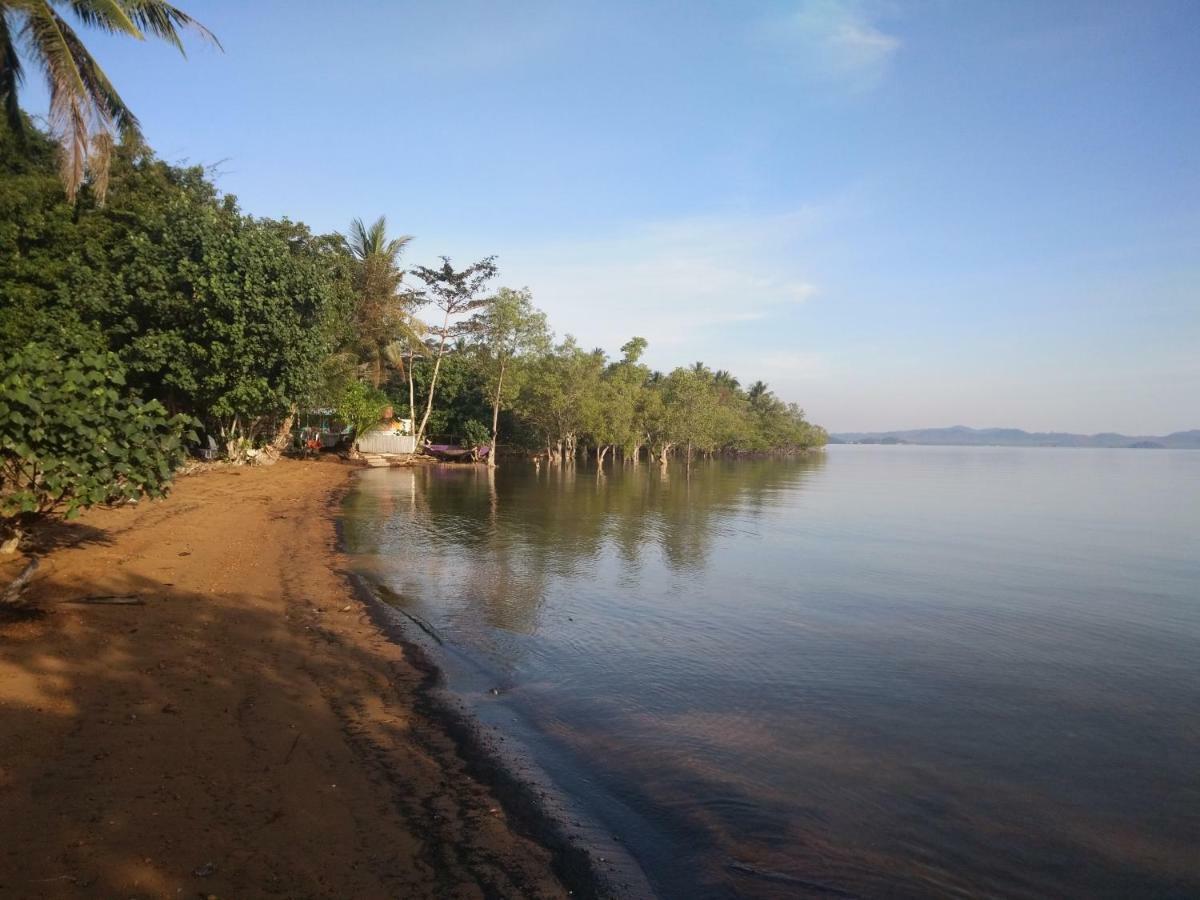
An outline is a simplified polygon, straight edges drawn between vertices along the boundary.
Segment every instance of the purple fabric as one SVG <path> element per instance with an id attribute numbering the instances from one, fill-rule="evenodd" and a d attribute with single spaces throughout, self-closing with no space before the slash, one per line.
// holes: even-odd
<path id="1" fill-rule="evenodd" d="M 485 459 L 490 452 L 490 447 L 482 447 L 474 449 L 464 448 L 455 445 L 439 444 L 426 444 L 424 450 L 428 454 L 449 459 L 460 459 L 473 455 L 478 459 Z"/>

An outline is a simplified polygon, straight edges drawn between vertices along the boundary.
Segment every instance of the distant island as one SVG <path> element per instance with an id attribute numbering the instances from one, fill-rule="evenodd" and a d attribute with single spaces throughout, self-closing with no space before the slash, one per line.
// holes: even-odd
<path id="1" fill-rule="evenodd" d="M 960 446 L 1071 447 L 1158 449 L 1200 449 L 1200 430 L 1181 431 L 1162 436 L 1131 436 L 1115 433 L 1103 433 L 1088 435 L 1059 432 L 1028 432 L 1020 429 L 1004 428 L 975 429 L 963 426 L 880 432 L 852 432 L 831 434 L 828 440 L 829 444 L 904 444 Z"/>

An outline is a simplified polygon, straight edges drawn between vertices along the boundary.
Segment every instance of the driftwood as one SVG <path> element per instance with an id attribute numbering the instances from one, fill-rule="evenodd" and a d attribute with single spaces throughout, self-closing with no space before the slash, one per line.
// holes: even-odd
<path id="1" fill-rule="evenodd" d="M 40 564 L 38 557 L 33 557 L 18 576 L 13 580 L 0 596 L 0 605 L 9 604 L 16 604 L 20 602 L 20 596 L 37 570 Z"/>
<path id="2" fill-rule="evenodd" d="M 134 595 L 106 595 L 102 596 L 94 596 L 71 599 L 63 602 L 75 604 L 116 605 L 144 605 L 146 601 L 142 598 Z"/>
<path id="3" fill-rule="evenodd" d="M 409 619 L 440 645 L 444 645 L 444 640 L 428 622 L 402 608 L 402 600 L 394 591 L 382 584 L 374 584 L 376 595 L 391 607 Z"/>

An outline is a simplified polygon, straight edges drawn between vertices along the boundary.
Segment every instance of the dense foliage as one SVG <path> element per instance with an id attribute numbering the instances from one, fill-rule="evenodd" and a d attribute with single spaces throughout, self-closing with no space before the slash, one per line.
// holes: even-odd
<path id="1" fill-rule="evenodd" d="M 57 349 L 35 342 L 0 357 L 0 539 L 19 537 L 25 524 L 52 513 L 73 517 L 83 508 L 162 494 L 184 454 L 183 437 L 189 421 L 183 416 L 170 417 L 157 401 L 144 401 L 127 388 L 120 362 L 109 352 L 85 348 L 65 356 Z"/>
<path id="2" fill-rule="evenodd" d="M 65 204 L 54 168 L 54 147 L 45 137 L 32 134 L 22 149 L 7 135 L 0 135 L 0 278 L 5 301 L 0 311 L 0 342 L 17 347 L 36 337 L 69 352 L 81 342 L 116 353 L 136 390 L 173 411 L 193 415 L 235 455 L 264 438 L 293 408 L 318 394 L 323 362 L 334 345 L 347 304 L 348 260 L 336 237 L 313 237 L 303 225 L 242 216 L 233 197 L 220 197 L 201 169 L 168 166 L 134 143 L 118 147 L 111 164 L 112 195 L 106 207 L 97 206 L 85 188 L 75 206 Z"/>

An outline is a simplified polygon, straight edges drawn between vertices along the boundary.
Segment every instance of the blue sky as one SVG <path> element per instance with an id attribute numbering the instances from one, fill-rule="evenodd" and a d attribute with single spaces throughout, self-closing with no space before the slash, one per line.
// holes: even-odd
<path id="1" fill-rule="evenodd" d="M 254 214 L 292 217 L 325 231 L 385 212 L 395 231 L 414 235 L 409 262 L 499 254 L 502 284 L 529 287 L 557 330 L 613 352 L 633 333 L 650 339 L 649 361 L 662 369 L 701 358 L 748 381 L 760 377 L 834 431 L 960 424 L 1149 434 L 1200 426 L 1200 3 L 1182 2 L 970 2 L 966 0 L 661 3 L 430 3 L 180 2 L 221 37 L 225 53 L 191 42 L 186 62 L 166 46 L 95 37 L 95 51 L 165 159 L 218 164 L 219 184 Z"/>

